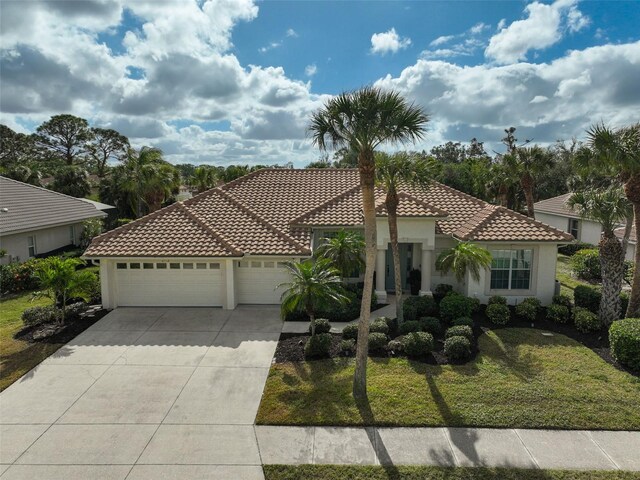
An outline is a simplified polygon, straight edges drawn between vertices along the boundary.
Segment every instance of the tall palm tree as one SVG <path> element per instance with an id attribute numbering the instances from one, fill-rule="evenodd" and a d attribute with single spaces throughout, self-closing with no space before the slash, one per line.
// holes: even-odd
<path id="1" fill-rule="evenodd" d="M 403 322 L 402 295 L 402 284 L 398 238 L 397 210 L 399 202 L 398 191 L 402 185 L 426 189 L 429 185 L 437 170 L 435 160 L 430 157 L 419 155 L 412 155 L 405 152 L 398 152 L 392 155 L 379 152 L 376 156 L 376 171 L 377 183 L 383 187 L 386 193 L 385 204 L 387 212 L 394 269 L 396 306 L 396 313 L 399 323 Z M 422 268 L 431 268 L 426 265 Z M 429 290 L 429 285 L 424 287 Z"/>
<path id="2" fill-rule="evenodd" d="M 624 192 L 628 200 L 633 205 L 634 219 L 636 232 L 640 231 L 640 122 L 632 125 L 615 129 L 601 124 L 592 126 L 587 132 L 587 143 L 595 157 L 596 168 L 607 173 L 617 176 L 624 185 Z M 635 268 L 633 277 L 631 294 L 626 314 L 627 317 L 640 317 L 640 268 Z M 634 261 L 636 265 L 640 264 L 640 249 L 636 248 Z M 589 161 L 589 157 L 585 156 L 577 161 Z"/>
<path id="3" fill-rule="evenodd" d="M 290 282 L 281 284 L 277 287 L 285 287 L 281 297 L 281 314 L 283 318 L 296 311 L 303 311 L 310 317 L 311 334 L 315 336 L 315 314 L 319 307 L 332 303 L 339 304 L 346 302 L 347 298 L 343 293 L 342 283 L 337 269 L 333 267 L 329 259 L 317 259 L 316 261 L 308 260 L 301 263 L 291 262 L 286 262 L 285 266 L 292 278 Z"/>
<path id="4" fill-rule="evenodd" d="M 527 211 L 527 215 L 532 218 L 535 218 L 534 203 L 534 194 L 535 182 L 538 177 L 553 165 L 553 156 L 551 152 L 538 146 L 520 147 L 507 154 L 503 158 L 506 166 L 511 169 L 518 179 L 525 197 Z"/>
<path id="5" fill-rule="evenodd" d="M 364 231 L 366 254 L 364 289 L 361 307 L 357 348 L 353 390 L 354 397 L 361 399 L 366 398 L 366 371 L 368 352 L 368 342 L 370 307 L 376 256 L 375 189 L 375 167 L 374 152 L 377 147 L 384 143 L 412 142 L 423 138 L 428 117 L 421 108 L 409 103 L 398 92 L 384 91 L 375 87 L 365 87 L 359 90 L 340 94 L 327 101 L 324 107 L 312 114 L 309 130 L 314 144 L 324 151 L 330 144 L 337 149 L 346 147 L 357 154 L 363 201 L 364 223 Z"/>
<path id="6" fill-rule="evenodd" d="M 480 279 L 480 273 L 482 269 L 487 269 L 491 266 L 492 258 L 491 253 L 486 249 L 470 242 L 458 242 L 455 246 L 443 251 L 437 258 L 436 263 L 438 267 L 444 275 L 452 271 L 459 282 L 463 282 L 467 272 L 469 272 L 472 278 L 479 283 Z"/>
<path id="7" fill-rule="evenodd" d="M 338 271 L 340 276 L 343 278 L 355 271 L 360 271 L 365 265 L 363 255 L 365 248 L 365 242 L 361 235 L 355 232 L 350 231 L 340 230 L 336 235 L 330 238 L 326 239 L 324 243 L 317 248 L 314 254 L 317 258 L 324 258 L 330 260 Z"/>
<path id="8" fill-rule="evenodd" d="M 218 173 L 216 169 L 207 165 L 203 165 L 196 168 L 191 179 L 192 186 L 196 187 L 198 193 L 201 193 L 214 187 L 216 183 L 218 177 Z"/>
<path id="9" fill-rule="evenodd" d="M 615 235 L 614 231 L 620 223 L 628 217 L 631 206 L 623 194 L 622 189 L 618 187 L 601 190 L 591 189 L 571 194 L 567 204 L 576 210 L 581 216 L 595 221 L 602 225 L 602 237 L 599 243 L 599 248 L 602 277 L 602 293 L 599 311 L 599 317 L 603 324 L 608 325 L 620 318 L 620 295 L 624 273 L 624 260 L 625 254 L 620 241 Z"/>

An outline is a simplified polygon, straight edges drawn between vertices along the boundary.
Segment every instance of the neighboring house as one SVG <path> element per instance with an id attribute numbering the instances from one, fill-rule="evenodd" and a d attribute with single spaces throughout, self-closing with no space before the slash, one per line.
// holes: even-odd
<path id="1" fill-rule="evenodd" d="M 0 176 L 0 248 L 7 251 L 2 263 L 26 260 L 71 245 L 79 245 L 84 220 L 107 217 L 105 213 L 100 210 L 92 203 L 42 188 L 34 186 Z"/>
<path id="2" fill-rule="evenodd" d="M 568 193 L 562 195 L 537 202 L 534 205 L 536 219 L 544 223 L 569 233 L 575 237 L 578 241 L 595 245 L 599 244 L 602 234 L 602 228 L 601 224 L 595 221 L 583 218 L 573 209 L 569 207 L 567 203 L 572 193 Z M 630 240 L 625 257 L 628 260 L 633 260 L 635 249 L 635 230 L 632 235 L 633 241 Z M 622 226 L 619 233 L 615 232 L 621 239 L 624 232 L 624 227 Z"/>
<path id="3" fill-rule="evenodd" d="M 354 169 L 271 169 L 260 170 L 182 202 L 174 204 L 95 238 L 85 253 L 85 258 L 100 260 L 103 304 L 107 308 L 122 306 L 219 306 L 231 310 L 238 304 L 280 304 L 281 289 L 277 285 L 290 280 L 282 262 L 308 258 L 323 239 L 342 228 L 358 230 L 363 229 L 362 206 L 358 171 Z M 453 283 L 457 290 L 486 302 L 492 294 L 506 295 L 512 304 L 530 296 L 536 296 L 544 303 L 550 303 L 555 290 L 556 250 L 558 244 L 573 241 L 570 235 L 502 207 L 495 206 L 435 182 L 427 191 L 412 189 L 401 191 L 398 222 L 403 281 L 413 267 L 422 271 L 422 294 L 429 294 L 438 283 Z M 439 253 L 456 243 L 456 239 L 473 241 L 490 249 L 494 257 L 493 270 L 482 273 L 479 283 L 469 278 L 457 285 L 453 276 L 443 276 L 434 265 Z M 389 238 L 383 191 L 377 190 L 377 232 L 376 293 L 382 301 L 393 288 Z"/>
<path id="4" fill-rule="evenodd" d="M 628 246 L 625 255 L 625 260 L 634 261 L 637 242 L 637 239 L 635 226 L 633 226 L 630 234 Z M 615 235 L 622 241 L 625 231 L 625 227 L 618 227 L 614 232 Z"/>

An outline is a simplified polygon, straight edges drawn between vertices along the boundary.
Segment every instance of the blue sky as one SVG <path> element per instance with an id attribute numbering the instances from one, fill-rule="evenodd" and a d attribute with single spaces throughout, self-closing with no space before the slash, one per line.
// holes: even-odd
<path id="1" fill-rule="evenodd" d="M 637 120 L 640 102 L 637 84 L 640 77 L 640 2 L 567 0 L 480 2 L 313 2 L 218 0 L 171 2 L 100 0 L 89 2 L 35 1 L 27 3 L 8 0 L 0 3 L 2 23 L 0 54 L 3 87 L 0 91 L 2 122 L 19 131 L 29 131 L 55 113 L 72 113 L 89 119 L 92 124 L 115 128 L 131 138 L 134 144 L 163 147 L 169 161 L 220 164 L 293 162 L 300 167 L 319 156 L 305 137 L 307 117 L 332 94 L 370 84 L 396 89 L 426 109 L 432 116 L 426 141 L 415 148 L 427 148 L 447 140 L 467 141 L 474 136 L 490 145 L 498 141 L 503 128 L 514 125 L 522 135 L 544 144 L 581 135 L 585 127 L 598 120 L 617 125 Z"/>

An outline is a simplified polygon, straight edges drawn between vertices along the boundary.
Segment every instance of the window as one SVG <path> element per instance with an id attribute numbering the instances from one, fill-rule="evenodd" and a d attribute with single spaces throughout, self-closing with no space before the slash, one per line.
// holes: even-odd
<path id="1" fill-rule="evenodd" d="M 75 245 L 76 241 L 76 232 L 74 224 L 69 227 L 70 243 L 70 244 Z"/>
<path id="2" fill-rule="evenodd" d="M 196 269 L 205 269 L 207 268 L 207 264 L 205 263 L 196 263 Z"/>
<path id="3" fill-rule="evenodd" d="M 143 263 L 143 269 L 152 269 L 154 268 L 154 264 L 152 263 Z"/>
<path id="4" fill-rule="evenodd" d="M 493 290 L 528 290 L 530 286 L 532 260 L 533 252 L 529 249 L 523 249 L 521 250 L 498 250 L 492 251 L 491 283 L 490 288 Z"/>
<path id="5" fill-rule="evenodd" d="M 28 251 L 28 255 L 29 257 L 33 257 L 37 254 L 36 241 L 36 237 L 34 236 L 29 236 L 27 237 Z"/>
<path id="6" fill-rule="evenodd" d="M 167 269 L 167 264 L 165 263 L 156 263 L 156 269 Z"/>
<path id="7" fill-rule="evenodd" d="M 194 268 L 194 264 L 192 263 L 183 263 L 183 269 L 192 269 Z"/>
<path id="8" fill-rule="evenodd" d="M 252 261 L 251 263 L 251 267 L 254 268 L 260 268 L 261 266 L 261 262 L 256 261 Z"/>
<path id="9" fill-rule="evenodd" d="M 129 268 L 132 269 L 140 269 L 140 263 L 130 263 Z"/>
<path id="10" fill-rule="evenodd" d="M 239 261 L 238 263 L 238 267 L 241 268 L 247 268 L 249 266 L 249 262 L 245 261 Z"/>
<path id="11" fill-rule="evenodd" d="M 180 263 L 170 263 L 169 266 L 170 269 L 180 269 Z"/>
<path id="12" fill-rule="evenodd" d="M 263 265 L 264 265 L 264 268 L 274 268 L 274 262 L 272 261 L 265 261 Z"/>
<path id="13" fill-rule="evenodd" d="M 210 269 L 214 269 L 219 270 L 220 268 L 220 263 L 209 263 Z"/>
<path id="14" fill-rule="evenodd" d="M 579 228 L 579 221 L 580 220 L 571 218 L 570 220 L 569 218 L 569 223 L 568 232 L 572 235 L 573 235 L 576 240 L 578 240 Z"/>
<path id="15" fill-rule="evenodd" d="M 286 263 L 284 262 L 277 262 L 277 267 L 280 268 L 286 268 Z"/>
<path id="16" fill-rule="evenodd" d="M 127 269 L 127 264 L 125 263 L 117 263 L 116 266 L 117 269 Z"/>

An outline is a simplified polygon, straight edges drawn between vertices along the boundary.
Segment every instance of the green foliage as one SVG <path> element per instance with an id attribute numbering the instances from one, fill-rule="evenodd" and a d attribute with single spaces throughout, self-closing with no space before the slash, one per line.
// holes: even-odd
<path id="1" fill-rule="evenodd" d="M 509 308 L 505 305 L 500 304 L 496 303 L 488 306 L 485 313 L 487 317 L 493 323 L 499 325 L 505 325 L 510 321 L 511 316 Z"/>
<path id="2" fill-rule="evenodd" d="M 565 306 L 569 311 L 573 307 L 573 303 L 570 297 L 567 295 L 559 294 L 561 295 L 554 295 L 552 301 L 553 304 L 561 305 Z"/>
<path id="3" fill-rule="evenodd" d="M 474 324 L 474 322 L 472 318 L 468 317 L 460 317 L 458 318 L 453 320 L 452 323 L 453 326 L 465 325 L 470 327 L 473 328 Z"/>
<path id="4" fill-rule="evenodd" d="M 568 323 L 571 318 L 571 314 L 570 309 L 566 306 L 561 304 L 553 303 L 547 307 L 546 316 L 547 320 L 562 324 Z"/>
<path id="5" fill-rule="evenodd" d="M 0 293 L 16 293 L 37 288 L 39 284 L 38 278 L 35 275 L 36 268 L 43 259 L 32 259 L 21 263 L 12 263 L 4 265 L 0 265 Z"/>
<path id="6" fill-rule="evenodd" d="M 349 356 L 354 354 L 356 350 L 356 342 L 354 339 L 350 338 L 348 339 L 344 339 L 340 341 L 339 346 L 339 351 L 344 355 L 345 355 Z"/>
<path id="7" fill-rule="evenodd" d="M 423 357 L 429 354 L 434 349 L 434 340 L 432 334 L 425 332 L 412 332 L 402 337 L 402 344 L 404 352 L 409 356 L 414 357 Z"/>
<path id="8" fill-rule="evenodd" d="M 601 294 L 598 288 L 585 285 L 577 285 L 574 290 L 574 303 L 576 307 L 586 308 L 587 309 L 594 313 L 598 313 L 601 300 Z"/>
<path id="9" fill-rule="evenodd" d="M 453 292 L 453 286 L 449 284 L 437 284 L 433 292 L 434 297 L 441 298 L 443 298 L 450 293 Z"/>
<path id="10" fill-rule="evenodd" d="M 408 299 L 404 301 L 402 306 L 403 310 L 403 317 L 405 324 L 408 320 L 409 322 L 414 321 L 418 318 L 418 306 L 413 303 L 407 301 Z"/>
<path id="11" fill-rule="evenodd" d="M 369 331 L 372 333 L 381 333 L 385 335 L 387 335 L 389 331 L 389 327 L 386 322 L 387 321 L 380 319 L 378 319 L 373 322 L 370 325 Z"/>
<path id="12" fill-rule="evenodd" d="M 52 305 L 50 306 L 38 306 L 25 309 L 21 317 L 25 326 L 33 326 L 48 323 L 58 322 L 62 321 L 62 310 Z"/>
<path id="13" fill-rule="evenodd" d="M 103 221 L 102 219 L 91 219 L 83 222 L 83 226 L 81 235 L 80 240 L 80 244 L 81 248 L 86 249 L 90 244 L 92 239 L 102 233 L 104 228 Z"/>
<path id="14" fill-rule="evenodd" d="M 388 339 L 386 334 L 377 332 L 370 332 L 369 339 L 368 343 L 370 351 L 375 352 L 379 352 L 383 350 L 387 344 Z"/>
<path id="15" fill-rule="evenodd" d="M 576 307 L 574 310 L 574 322 L 576 329 L 583 333 L 587 333 L 600 330 L 602 327 L 602 323 L 599 318 L 598 315 L 584 308 Z"/>
<path id="16" fill-rule="evenodd" d="M 341 277 L 357 277 L 364 266 L 364 255 L 365 245 L 363 237 L 359 233 L 351 231 L 340 230 L 333 236 L 324 240 L 324 242 L 315 250 L 314 255 L 317 258 L 325 258 L 330 260 L 332 264 L 338 271 Z"/>
<path id="17" fill-rule="evenodd" d="M 430 333 L 433 335 L 437 335 L 441 333 L 443 328 L 439 319 L 435 317 L 422 317 L 419 321 L 422 330 Z"/>
<path id="18" fill-rule="evenodd" d="M 488 269 L 491 265 L 492 258 L 490 252 L 486 249 L 470 242 L 458 242 L 455 246 L 442 252 L 436 260 L 436 264 L 444 276 L 452 270 L 458 282 L 463 282 L 466 274 L 468 271 L 472 278 L 478 282 L 480 279 L 480 271 L 483 269 Z"/>
<path id="19" fill-rule="evenodd" d="M 587 250 L 580 250 L 573 255 L 570 262 L 573 273 L 579 278 L 589 281 L 601 280 L 601 269 L 599 253 L 597 249 L 589 249 Z"/>
<path id="20" fill-rule="evenodd" d="M 454 319 L 462 317 L 471 317 L 473 310 L 473 301 L 465 296 L 456 293 L 452 293 L 443 298 L 440 303 L 440 315 L 443 320 L 447 321 L 451 321 Z"/>
<path id="21" fill-rule="evenodd" d="M 422 327 L 419 321 L 412 320 L 408 321 L 404 321 L 401 325 L 400 323 L 398 330 L 401 335 L 405 335 L 412 332 L 416 332 L 421 331 Z"/>
<path id="22" fill-rule="evenodd" d="M 393 336 L 397 333 L 398 327 L 398 322 L 396 318 L 383 317 L 379 317 L 374 321 L 384 321 L 386 324 L 388 328 L 388 335 Z"/>
<path id="23" fill-rule="evenodd" d="M 343 329 L 342 333 L 342 337 L 346 340 L 356 340 L 358 336 L 358 325 L 356 324 L 347 324 Z"/>
<path id="24" fill-rule="evenodd" d="M 395 340 L 395 339 L 389 341 L 386 347 L 387 351 L 396 354 L 402 353 L 403 349 L 403 344 L 401 340 Z"/>
<path id="25" fill-rule="evenodd" d="M 535 321 L 538 312 L 541 307 L 541 303 L 538 299 L 533 297 L 529 297 L 524 300 L 516 306 L 515 311 L 517 315 L 531 322 Z"/>
<path id="26" fill-rule="evenodd" d="M 403 312 L 405 315 L 405 320 L 414 320 L 421 317 L 428 316 L 435 316 L 438 312 L 438 306 L 434 299 L 430 296 L 410 296 L 405 299 L 403 303 Z M 410 318 L 406 316 L 409 313 Z M 413 313 L 415 310 L 415 316 Z"/>
<path id="27" fill-rule="evenodd" d="M 445 333 L 445 339 L 456 336 L 461 336 L 467 338 L 471 343 L 474 339 L 474 336 L 472 328 L 468 326 L 464 326 L 453 326 L 447 329 Z"/>
<path id="28" fill-rule="evenodd" d="M 588 243 L 582 242 L 575 242 L 559 247 L 558 250 L 559 253 L 567 256 L 571 256 L 575 255 L 578 251 L 588 249 L 595 249 L 594 245 Z"/>
<path id="29" fill-rule="evenodd" d="M 640 372 L 640 319 L 636 318 L 628 318 L 613 322 L 609 330 L 609 338 L 612 355 L 618 362 Z"/>
<path id="30" fill-rule="evenodd" d="M 323 318 L 319 318 L 314 320 L 313 325 L 315 328 L 314 334 L 330 333 L 331 327 L 329 320 Z M 310 324 L 308 331 L 312 334 L 312 325 Z"/>
<path id="31" fill-rule="evenodd" d="M 88 172 L 85 170 L 76 166 L 66 166 L 57 171 L 50 186 L 51 189 L 57 192 L 67 195 L 79 198 L 85 197 L 91 193 L 91 186 L 88 177 Z"/>
<path id="32" fill-rule="evenodd" d="M 445 340 L 444 347 L 444 352 L 450 361 L 458 361 L 467 360 L 471 355 L 471 343 L 469 339 L 464 336 L 450 336 Z"/>
<path id="33" fill-rule="evenodd" d="M 487 305 L 498 304 L 507 305 L 507 301 L 506 297 L 498 295 L 494 295 L 489 298 Z"/>
<path id="34" fill-rule="evenodd" d="M 331 334 L 327 333 L 322 333 L 311 336 L 306 343 L 304 353 L 306 358 L 317 358 L 328 357 L 331 345 L 332 339 Z"/>
<path id="35" fill-rule="evenodd" d="M 630 297 L 628 293 L 626 292 L 621 292 L 620 296 L 621 304 L 620 318 L 624 318 L 626 312 L 628 307 Z"/>

